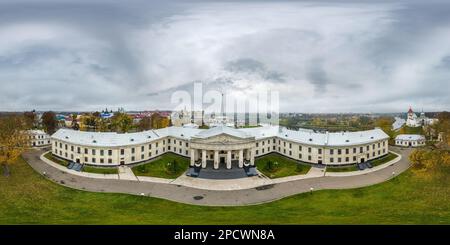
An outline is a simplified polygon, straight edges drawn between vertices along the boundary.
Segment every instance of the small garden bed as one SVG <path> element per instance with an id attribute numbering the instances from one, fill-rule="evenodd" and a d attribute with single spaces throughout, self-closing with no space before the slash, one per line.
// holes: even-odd
<path id="1" fill-rule="evenodd" d="M 182 157 L 173 153 L 167 153 L 154 160 L 150 161 L 150 162 L 139 165 L 132 168 L 133 173 L 138 176 L 147 176 L 165 178 L 173 179 L 178 177 L 182 174 L 187 170 L 189 166 L 189 162 L 190 162 L 188 158 Z"/>
<path id="2" fill-rule="evenodd" d="M 261 157 L 256 160 L 256 165 L 258 170 L 265 175 L 270 178 L 277 178 L 296 175 L 306 174 L 310 170 L 311 166 L 294 160 L 283 156 L 278 154 L 273 153 L 265 156 Z"/>
<path id="3" fill-rule="evenodd" d="M 54 155 L 50 152 L 49 152 L 45 154 L 44 157 L 51 161 L 63 166 L 67 167 L 68 165 L 68 161 L 60 159 L 60 158 L 53 156 Z"/>
<path id="4" fill-rule="evenodd" d="M 83 172 L 93 173 L 104 174 L 118 174 L 118 169 L 115 167 L 105 167 L 87 166 L 85 165 L 83 168 Z"/>

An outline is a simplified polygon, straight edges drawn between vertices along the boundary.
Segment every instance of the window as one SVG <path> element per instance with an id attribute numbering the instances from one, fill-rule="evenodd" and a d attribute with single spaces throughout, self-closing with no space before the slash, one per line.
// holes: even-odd
<path id="1" fill-rule="evenodd" d="M 259 153 L 258 149 L 257 151 L 256 149 L 256 155 L 260 154 Z"/>
<path id="2" fill-rule="evenodd" d="M 132 154 L 136 153 L 135 152 L 135 150 L 134 146 L 131 150 Z"/>
<path id="3" fill-rule="evenodd" d="M 96 150 L 94 149 L 92 149 L 92 155 L 96 155 Z"/>
<path id="4" fill-rule="evenodd" d="M 292 143 L 289 143 L 289 148 L 292 148 Z"/>
<path id="5" fill-rule="evenodd" d="M 179 145 L 182 146 L 182 141 L 179 141 Z"/>
<path id="6" fill-rule="evenodd" d="M 144 152 L 145 148 L 144 150 L 144 146 L 141 146 L 141 152 Z"/>
<path id="7" fill-rule="evenodd" d="M 312 150 L 311 147 L 308 147 L 308 153 L 311 153 Z"/>
<path id="8" fill-rule="evenodd" d="M 81 148 L 79 147 L 77 147 L 77 153 L 80 154 L 81 152 Z"/>
<path id="9" fill-rule="evenodd" d="M 112 159 L 108 159 L 108 163 L 111 164 L 112 164 Z"/>
<path id="10" fill-rule="evenodd" d="M 360 153 L 363 153 L 363 147 L 360 147 Z"/>
<path id="11" fill-rule="evenodd" d="M 171 141 L 170 139 L 168 139 L 168 142 L 170 144 Z M 163 142 L 164 142 L 164 141 Z M 164 144 L 164 143 L 163 143 Z"/>
<path id="12" fill-rule="evenodd" d="M 289 151 L 289 155 L 291 156 L 292 155 L 292 151 Z"/>
<path id="13" fill-rule="evenodd" d="M 302 154 L 299 154 L 299 159 L 302 159 Z"/>
<path id="14" fill-rule="evenodd" d="M 124 149 L 120 149 L 120 154 L 123 155 L 125 154 L 125 150 Z"/>
<path id="15" fill-rule="evenodd" d="M 276 141 L 277 140 L 273 139 L 273 143 L 276 143 Z"/>
<path id="16" fill-rule="evenodd" d="M 349 155 L 349 149 L 345 149 L 347 155 L 348 153 Z"/>
<path id="17" fill-rule="evenodd" d="M 104 159 L 102 157 L 100 160 L 100 163 L 104 163 Z"/>
<path id="18" fill-rule="evenodd" d="M 258 142 L 256 142 L 256 147 L 258 147 Z"/>
<path id="19" fill-rule="evenodd" d="M 95 163 L 96 162 L 96 158 L 92 158 L 92 162 Z"/>
<path id="20" fill-rule="evenodd" d="M 149 150 L 151 150 L 151 144 L 149 144 L 148 147 Z"/>
<path id="21" fill-rule="evenodd" d="M 349 157 L 346 157 L 345 160 L 347 162 L 349 162 Z"/>
<path id="22" fill-rule="evenodd" d="M 353 152 L 355 155 L 356 151 L 356 148 L 353 148 Z"/>
<path id="23" fill-rule="evenodd" d="M 112 156 L 112 150 L 108 150 L 108 155 L 111 156 Z"/>
<path id="24" fill-rule="evenodd" d="M 330 162 L 333 163 L 334 161 L 334 159 L 332 158 L 330 158 Z"/>
<path id="25" fill-rule="evenodd" d="M 104 149 L 100 150 L 100 155 L 103 156 L 104 156 L 104 150 L 102 150 Z"/>
<path id="26" fill-rule="evenodd" d="M 342 151 L 341 149 L 338 149 L 338 155 L 341 155 Z"/>
<path id="27" fill-rule="evenodd" d="M 356 161 L 356 156 L 353 156 L 353 161 Z"/>
<path id="28" fill-rule="evenodd" d="M 135 161 L 135 156 L 132 156 L 131 160 L 134 161 Z"/>
<path id="29" fill-rule="evenodd" d="M 65 144 L 65 150 L 68 150 L 68 146 L 69 145 Z"/>
<path id="30" fill-rule="evenodd" d="M 283 146 L 286 147 L 286 142 L 283 142 Z"/>
<path id="31" fill-rule="evenodd" d="M 186 147 L 189 147 L 189 145 L 187 141 L 185 144 Z"/>
<path id="32" fill-rule="evenodd" d="M 144 154 L 141 154 L 141 160 L 144 159 Z"/>
<path id="33" fill-rule="evenodd" d="M 86 147 L 84 150 L 84 154 L 88 154 L 88 149 Z"/>
<path id="34" fill-rule="evenodd" d="M 156 142 L 156 147 L 158 147 L 158 142 Z"/>
<path id="35" fill-rule="evenodd" d="M 311 160 L 311 156 L 309 154 L 308 159 L 310 162 Z"/>
<path id="36" fill-rule="evenodd" d="M 74 146 L 71 146 L 71 150 L 73 153 L 74 149 Z"/>
<path id="37" fill-rule="evenodd" d="M 339 164 L 341 162 L 341 158 L 339 156 L 338 161 Z"/>
<path id="38" fill-rule="evenodd" d="M 368 152 L 370 148 L 369 147 L 371 146 L 367 145 L 366 148 L 366 149 Z"/>
<path id="39" fill-rule="evenodd" d="M 330 149 L 330 155 L 333 155 L 334 151 L 333 149 Z"/>
<path id="40" fill-rule="evenodd" d="M 299 151 L 302 151 L 302 146 L 300 144 L 299 149 Z"/>
<path id="41" fill-rule="evenodd" d="M 170 152 L 171 147 L 169 144 L 168 149 Z M 175 149 L 176 149 L 176 148 L 175 147 Z"/>
<path id="42" fill-rule="evenodd" d="M 322 154 L 322 149 L 318 149 L 318 154 Z"/>
<path id="43" fill-rule="evenodd" d="M 84 160 L 86 161 L 84 162 L 88 162 L 88 158 L 86 156 Z"/>

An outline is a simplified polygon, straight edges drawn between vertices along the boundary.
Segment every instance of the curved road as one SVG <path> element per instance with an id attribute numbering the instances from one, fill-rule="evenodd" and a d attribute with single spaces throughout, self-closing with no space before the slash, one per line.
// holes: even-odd
<path id="1" fill-rule="evenodd" d="M 100 179 L 90 178 L 68 174 L 44 162 L 39 158 L 43 151 L 39 150 L 26 152 L 23 156 L 30 166 L 41 174 L 46 173 L 46 177 L 59 184 L 69 187 L 82 190 L 97 192 L 124 193 L 138 195 L 143 193 L 147 196 L 155 197 L 188 204 L 211 206 L 233 206 L 259 204 L 269 202 L 300 193 L 309 192 L 311 187 L 315 190 L 330 189 L 347 189 L 367 186 L 383 182 L 393 177 L 393 173 L 397 175 L 408 169 L 409 165 L 408 157 L 412 149 L 402 149 L 391 147 L 391 149 L 402 155 L 402 160 L 380 170 L 360 175 L 338 177 L 326 176 L 314 178 L 295 180 L 262 187 L 240 190 L 226 190 L 222 191 L 214 190 L 206 190 L 164 183 L 159 183 L 143 182 L 124 180 Z"/>

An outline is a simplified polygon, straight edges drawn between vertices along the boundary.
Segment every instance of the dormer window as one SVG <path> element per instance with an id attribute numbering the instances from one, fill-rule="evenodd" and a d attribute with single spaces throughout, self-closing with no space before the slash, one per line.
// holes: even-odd
<path id="1" fill-rule="evenodd" d="M 313 141 L 312 137 L 311 139 L 310 137 L 309 141 Z"/>
<path id="2" fill-rule="evenodd" d="M 97 143 L 97 141 L 95 140 L 93 140 L 93 143 Z"/>
<path id="3" fill-rule="evenodd" d="M 373 135 L 372 137 L 369 138 L 374 139 Z"/>
<path id="4" fill-rule="evenodd" d="M 149 138 L 151 138 L 150 134 L 148 137 Z"/>
<path id="5" fill-rule="evenodd" d="M 346 141 L 347 142 L 349 142 L 348 138 Z"/>
<path id="6" fill-rule="evenodd" d="M 67 136 L 65 136 L 65 139 L 69 139 L 69 137 Z"/>
<path id="7" fill-rule="evenodd" d="M 129 140 L 132 142 L 134 142 L 134 139 L 132 138 Z"/>

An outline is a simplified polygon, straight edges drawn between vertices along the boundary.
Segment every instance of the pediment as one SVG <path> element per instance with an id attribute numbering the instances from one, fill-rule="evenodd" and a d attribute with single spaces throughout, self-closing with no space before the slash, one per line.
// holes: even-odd
<path id="1" fill-rule="evenodd" d="M 254 141 L 254 138 L 242 138 L 231 135 L 225 133 L 221 133 L 221 134 L 216 135 L 205 138 L 194 138 L 193 137 L 192 142 L 200 143 L 217 144 L 236 144 L 245 143 L 249 142 Z"/>

